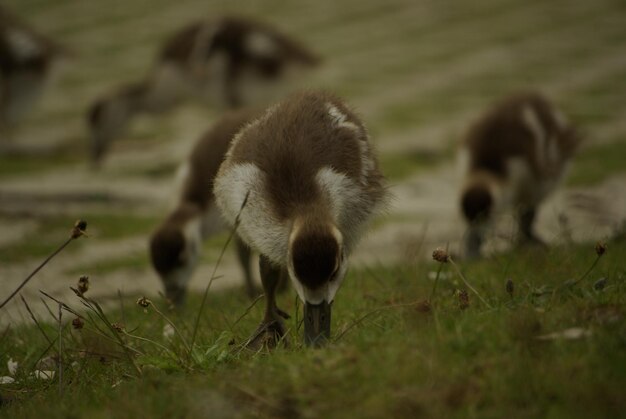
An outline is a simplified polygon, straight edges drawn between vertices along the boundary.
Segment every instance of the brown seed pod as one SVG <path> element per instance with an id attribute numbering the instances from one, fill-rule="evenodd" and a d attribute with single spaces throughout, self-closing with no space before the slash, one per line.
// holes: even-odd
<path id="1" fill-rule="evenodd" d="M 87 234 L 85 233 L 87 226 L 87 222 L 83 220 L 77 220 L 74 225 L 71 232 L 71 237 L 72 239 L 76 239 Z"/>
<path id="2" fill-rule="evenodd" d="M 150 306 L 152 302 L 148 299 L 146 297 L 142 297 L 138 299 L 136 303 L 141 307 L 144 308 L 146 308 Z"/>
<path id="3" fill-rule="evenodd" d="M 470 304 L 469 294 L 468 294 L 466 290 L 459 290 L 458 293 L 459 304 L 459 308 L 462 310 L 469 308 Z"/>
<path id="4" fill-rule="evenodd" d="M 513 281 L 509 278 L 507 278 L 505 286 L 506 292 L 512 297 L 513 297 L 514 291 L 514 285 Z"/>
<path id="5" fill-rule="evenodd" d="M 606 252 L 608 248 L 607 244 L 604 242 L 598 241 L 595 246 L 595 251 L 598 256 L 601 256 L 606 253 Z"/>
<path id="6" fill-rule="evenodd" d="M 73 328 L 78 330 L 83 328 L 84 326 L 84 321 L 79 317 L 77 317 L 72 320 L 72 326 Z"/>
<path id="7" fill-rule="evenodd" d="M 449 260 L 449 256 L 446 250 L 442 248 L 438 248 L 433 251 L 433 252 L 432 256 L 435 261 L 442 263 L 447 263 Z"/>
<path id="8" fill-rule="evenodd" d="M 123 332 L 125 328 L 123 324 L 119 323 L 112 323 L 111 325 L 113 328 L 114 329 L 119 332 Z"/>
<path id="9" fill-rule="evenodd" d="M 88 291 L 90 286 L 89 277 L 85 275 L 84 275 L 79 278 L 77 286 L 78 291 L 82 294 L 84 294 Z"/>

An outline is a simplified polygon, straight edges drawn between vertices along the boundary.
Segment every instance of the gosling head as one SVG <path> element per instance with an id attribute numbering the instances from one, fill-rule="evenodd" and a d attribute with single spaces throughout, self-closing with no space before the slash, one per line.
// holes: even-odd
<path id="1" fill-rule="evenodd" d="M 461 209 L 464 217 L 469 226 L 466 238 L 465 248 L 467 257 L 475 258 L 480 256 L 480 251 L 483 241 L 484 232 L 494 212 L 497 198 L 498 189 L 493 181 L 488 178 L 478 178 L 468 182 L 461 195 Z"/>
<path id="2" fill-rule="evenodd" d="M 92 103 L 87 112 L 87 125 L 89 133 L 90 149 L 91 160 L 94 166 L 98 167 L 109 150 L 113 141 L 123 135 L 131 119 L 143 109 L 143 100 L 147 90 L 146 85 L 140 83 L 124 86 L 113 94 L 101 98 Z"/>
<path id="3" fill-rule="evenodd" d="M 331 305 L 347 271 L 347 264 L 342 233 L 331 223 L 310 223 L 296 222 L 293 227 L 289 239 L 288 272 L 295 289 L 304 304 L 305 343 L 310 346 L 320 346 L 330 338 Z"/>
<path id="4" fill-rule="evenodd" d="M 199 260 L 202 243 L 199 220 L 195 220 L 184 223 L 173 223 L 171 216 L 152 236 L 150 240 L 150 255 L 152 264 L 164 285 L 166 297 L 177 306 L 183 305 L 186 294 L 186 287 Z"/>

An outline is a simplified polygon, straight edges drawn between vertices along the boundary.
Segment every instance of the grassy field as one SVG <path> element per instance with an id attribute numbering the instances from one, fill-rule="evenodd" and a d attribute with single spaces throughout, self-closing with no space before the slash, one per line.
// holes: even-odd
<path id="1" fill-rule="evenodd" d="M 626 223 L 626 140 L 626 7 L 623 1 L 480 0 L 471 2 L 419 0 L 266 1 L 140 0 L 7 0 L 5 4 L 41 30 L 68 46 L 75 54 L 16 133 L 13 152 L 0 155 L 0 297 L 7 296 L 38 263 L 65 239 L 70 225 L 78 218 L 87 219 L 89 238 L 75 241 L 21 291 L 35 321 L 19 297 L 0 311 L 0 378 L 0 418 L 252 417 L 613 418 L 626 417 Z M 216 16 L 230 11 L 270 21 L 318 50 L 325 64 L 302 84 L 337 91 L 357 110 L 367 125 L 396 198 L 388 216 L 375 220 L 334 303 L 331 345 L 318 351 L 302 348 L 301 309 L 292 289 L 280 296 L 280 306 L 291 314 L 287 344 L 273 351 L 252 352 L 242 347 L 262 317 L 263 298 L 253 303 L 244 296 L 234 252 L 227 250 L 203 310 L 200 299 L 229 233 L 209 238 L 184 312 L 172 312 L 159 295 L 159 284 L 147 261 L 146 241 L 174 201 L 174 174 L 194 142 L 220 112 L 196 102 L 164 116 L 139 118 L 99 172 L 88 169 L 84 114 L 95 97 L 124 82 L 144 76 L 161 41 L 178 28 L 201 15 Z M 425 256 L 441 245 L 456 253 L 465 227 L 458 219 L 457 190 L 453 178 L 456 145 L 472 119 L 495 99 L 519 89 L 540 89 L 554 99 L 584 134 L 585 141 L 563 186 L 539 214 L 539 234 L 552 244 L 549 249 L 494 247 L 483 260 L 439 263 Z M 58 305 L 38 291 L 44 290 L 84 318 L 82 329 L 73 328 L 74 313 L 64 310 L 59 331 Z M 69 290 L 83 273 L 91 277 L 91 287 L 82 300 Z M 606 255 L 596 255 L 596 240 L 608 243 Z M 144 293 L 153 303 L 145 309 L 135 303 Z M 53 379 L 40 379 L 41 371 L 54 371 Z M 11 359 L 19 364 L 13 375 L 7 368 Z"/>
<path id="2" fill-rule="evenodd" d="M 598 257 L 593 244 L 564 246 L 552 249 L 525 249 L 472 263 L 420 261 L 411 266 L 371 266 L 352 270 L 334 305 L 332 343 L 324 349 L 312 350 L 302 347 L 298 304 L 290 291 L 281 297 L 281 306 L 292 315 L 286 345 L 272 351 L 251 352 L 243 346 L 262 315 L 262 300 L 252 304 L 237 291 L 210 294 L 205 309 L 200 312 L 200 297 L 195 295 L 182 313 L 171 312 L 159 297 L 145 310 L 134 299 L 121 297 L 115 309 L 100 314 L 93 300 L 84 299 L 92 308 L 83 309 L 79 296 L 64 303 L 84 316 L 85 324 L 81 330 L 71 326 L 75 315 L 64 311 L 62 332 L 51 317 L 56 313 L 56 303 L 47 299 L 53 313 L 37 321 L 5 329 L 0 338 L 0 353 L 19 363 L 14 383 L 1 387 L 3 417 L 80 417 L 400 417 L 620 417 L 624 412 L 626 380 L 626 329 L 624 319 L 626 303 L 626 273 L 623 262 L 626 244 L 623 237 L 609 242 L 607 253 Z M 53 380 L 34 379 L 33 371 L 41 368 L 57 371 Z M 190 351 L 195 319 L 202 315 L 196 341 Z M 63 366 L 62 388 L 58 380 L 58 360 Z M 175 327 L 173 334 L 163 332 L 170 321 Z"/>

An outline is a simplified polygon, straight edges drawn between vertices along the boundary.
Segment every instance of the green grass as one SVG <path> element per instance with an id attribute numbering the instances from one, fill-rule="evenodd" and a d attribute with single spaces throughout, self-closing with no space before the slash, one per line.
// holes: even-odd
<path id="1" fill-rule="evenodd" d="M 398 154 L 381 154 L 379 160 L 381 168 L 386 178 L 393 182 L 401 180 L 417 172 L 430 169 L 442 163 L 447 158 L 451 156 L 452 151 L 448 147 L 443 151 L 434 151 L 426 150 L 409 152 Z"/>
<path id="2" fill-rule="evenodd" d="M 135 304 L 139 294 L 104 300 L 107 321 L 122 323 L 128 333 L 148 340 L 121 335 L 133 361 L 115 341 L 118 335 L 75 297 L 64 302 L 94 319 L 82 331 L 71 328 L 72 314 L 64 312 L 63 347 L 64 375 L 62 396 L 57 381 L 36 380 L 30 376 L 40 358 L 58 355 L 58 327 L 49 315 L 41 316 L 42 333 L 26 315 L 0 332 L 0 376 L 5 376 L 9 357 L 20 363 L 15 384 L 0 384 L 0 417 L 290 417 L 411 417 L 457 418 L 545 417 L 556 418 L 623 417 L 626 382 L 626 243 L 623 229 L 589 275 L 573 286 L 561 285 L 582 276 L 596 260 L 593 243 L 542 249 L 520 249 L 475 262 L 458 262 L 463 273 L 491 308 L 470 291 L 468 308 L 461 310 L 458 290 L 466 287 L 449 263 L 445 265 L 434 297 L 432 274 L 441 266 L 430 260 L 399 265 L 363 267 L 351 270 L 333 306 L 333 343 L 320 350 L 303 349 L 299 305 L 292 290 L 279 297 L 281 307 L 293 316 L 287 323 L 290 346 L 255 354 L 240 348 L 263 316 L 263 299 L 253 306 L 239 289 L 209 293 L 194 349 L 189 357 L 181 337 L 165 338 L 162 333 L 166 321 L 149 307 L 146 312 Z M 50 156 L 0 156 L 0 180 L 85 164 L 85 131 L 71 133 L 91 96 L 146 73 L 157 44 L 189 17 L 202 14 L 213 16 L 226 9 L 263 17 L 296 34 L 322 54 L 330 75 L 319 83 L 343 95 L 358 109 L 363 108 L 373 138 L 383 141 L 424 128 L 451 126 L 470 111 L 478 114 L 491 100 L 522 87 L 544 86 L 584 132 L 606 127 L 619 139 L 625 74 L 621 67 L 602 71 L 603 65 L 619 54 L 625 32 L 619 18 L 626 10 L 621 3 L 610 0 L 591 5 L 581 4 L 482 0 L 474 4 L 419 3 L 397 0 L 388 4 L 352 1 L 291 5 L 277 1 L 242 4 L 207 4 L 193 0 L 172 6 L 161 0 L 163 9 L 146 0 L 87 7 L 79 0 L 9 1 L 22 17 L 77 51 L 77 58 L 55 89 L 66 97 L 50 97 L 49 105 L 31 115 L 28 124 L 72 139 Z M 129 214 L 108 208 L 112 195 L 95 189 L 88 201 L 99 208 L 80 213 L 75 202 L 63 216 L 43 216 L 34 208 L 37 226 L 15 242 L 0 247 L 0 265 L 10 268 L 43 259 L 66 238 L 74 218 L 86 218 L 90 237 L 71 244 L 66 251 L 75 262 L 67 274 L 99 276 L 114 273 L 136 281 L 149 266 L 147 252 L 134 252 L 92 262 L 76 257 L 76 251 L 95 242 L 148 236 L 164 214 Z M 175 114 L 141 118 L 115 147 L 117 154 L 161 146 L 195 130 L 194 124 L 210 124 L 218 111 L 184 109 Z M 568 178 L 569 185 L 592 185 L 623 171 L 624 141 L 581 149 Z M 441 151 L 380 154 L 380 165 L 392 184 L 435 167 L 451 157 L 456 138 L 440 138 Z M 104 172 L 103 176 L 151 178 L 158 184 L 173 175 L 178 162 L 162 160 Z M 200 296 L 192 293 L 184 310 L 175 314 L 158 297 L 154 301 L 189 341 L 200 306 Z M 213 264 L 228 235 L 222 232 L 203 243 L 203 263 Z M 429 220 L 393 214 L 374 223 L 373 229 L 392 223 L 425 223 Z M 579 339 L 538 339 L 573 327 L 590 334 Z M 502 58 L 491 65 L 475 61 L 484 51 L 501 50 Z M 105 281 L 93 281 L 91 295 L 116 294 Z M 596 68 L 599 76 L 577 82 L 577 76 Z M 512 297 L 504 290 L 507 278 L 516 285 Z M 593 288 L 599 278 L 607 278 L 604 289 Z M 421 149 L 419 137 L 410 149 Z M 29 299 L 31 306 L 44 304 L 36 299 Z"/>
<path id="3" fill-rule="evenodd" d="M 88 214 L 90 213 L 80 216 L 91 224 L 90 234 L 102 239 L 117 239 L 130 236 L 147 234 L 153 230 L 161 220 L 153 215 L 141 215 L 106 213 L 98 213 Z"/>
<path id="4" fill-rule="evenodd" d="M 605 144 L 594 146 L 581 150 L 574 159 L 572 167 L 567 179 L 567 184 L 575 186 L 586 186 L 595 184 L 613 175 L 621 174 L 626 172 L 626 166 L 625 162 L 626 152 L 626 141 L 616 141 Z"/>
<path id="5" fill-rule="evenodd" d="M 120 271 L 142 271 L 150 266 L 149 255 L 147 249 L 138 253 L 133 253 L 119 257 L 91 263 L 79 264 L 66 272 L 69 275 L 79 275 L 88 272 L 92 275 L 102 275 Z M 224 232 L 209 238 L 203 242 L 203 252 L 200 260 L 204 263 L 214 263 L 228 236 L 228 232 Z"/>
<path id="6" fill-rule="evenodd" d="M 130 168 L 122 170 L 118 175 L 143 177 L 157 179 L 164 179 L 171 178 L 175 175 L 176 171 L 181 164 L 178 162 L 164 162 L 164 163 L 153 165 L 143 168 Z"/>
<path id="7" fill-rule="evenodd" d="M 192 362 L 174 360 L 187 357 L 180 339 L 169 340 L 160 334 L 165 321 L 150 308 L 145 311 L 134 304 L 136 296 L 127 296 L 122 307 L 108 312 L 109 322 L 123 322 L 127 330 L 165 346 L 178 355 L 170 356 L 154 344 L 125 337 L 128 346 L 144 353 L 134 358 L 143 375 L 137 373 L 118 346 L 94 334 L 90 325 L 79 331 L 66 326 L 64 336 L 65 381 L 63 398 L 58 396 L 58 384 L 27 378 L 39 356 L 55 354 L 38 329 L 28 324 L 11 326 L 0 338 L 0 362 L 12 357 L 23 367 L 16 383 L 0 387 L 6 417 L 30 417 L 44 410 L 49 417 L 136 417 L 194 417 L 216 412 L 243 417 L 344 417 L 348 416 L 385 417 L 618 417 L 626 406 L 622 390 L 626 384 L 626 325 L 623 320 L 626 313 L 626 242 L 609 242 L 609 250 L 590 274 L 575 285 L 558 289 L 566 281 L 583 276 L 596 258 L 592 244 L 548 250 L 524 249 L 472 263 L 461 263 L 462 272 L 493 308 L 487 308 L 470 292 L 468 309 L 461 310 L 456 290 L 466 288 L 448 263 L 442 269 L 453 273 L 440 282 L 429 309 L 422 302 L 431 296 L 433 281 L 426 275 L 439 266 L 430 260 L 415 267 L 374 267 L 351 272 L 337 297 L 333 314 L 333 343 L 320 351 L 302 348 L 293 292 L 281 296 L 280 305 L 293 315 L 288 323 L 290 347 L 255 354 L 239 348 L 262 316 L 262 301 L 245 313 L 250 303 L 237 291 L 210 294 Z M 183 313 L 167 313 L 188 341 L 200 299 L 194 294 Z M 591 335 L 578 339 L 538 339 L 569 328 L 580 328 Z M 57 336 L 56 325 L 43 326 L 49 340 Z M 508 277 L 516 286 L 512 297 L 507 294 L 504 284 Z M 607 280 L 603 290 L 594 289 L 594 283 L 603 276 Z M 82 307 L 77 300 L 65 302 L 74 308 Z M 557 287 L 555 294 L 545 291 Z"/>
<path id="8" fill-rule="evenodd" d="M 149 266 L 148 254 L 143 250 L 141 253 L 134 253 L 121 257 L 108 259 L 105 261 L 101 261 L 84 264 L 79 264 L 71 269 L 66 271 L 66 275 L 75 276 L 89 272 L 89 275 L 103 275 L 125 270 L 130 275 L 134 271 L 141 271 Z"/>
<path id="9" fill-rule="evenodd" d="M 22 175 L 39 174 L 53 169 L 75 165 L 85 160 L 85 158 L 75 153 L 62 152 L 51 155 L 19 155 L 15 156 L 9 155 L 0 155 L 0 179 L 20 176 Z"/>

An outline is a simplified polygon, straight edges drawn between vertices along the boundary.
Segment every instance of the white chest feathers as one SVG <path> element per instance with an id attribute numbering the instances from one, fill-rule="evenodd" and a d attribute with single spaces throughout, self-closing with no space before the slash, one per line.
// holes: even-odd
<path id="1" fill-rule="evenodd" d="M 215 181 L 214 190 L 217 204 L 226 220 L 231 226 L 235 225 L 238 215 L 240 220 L 237 229 L 237 233 L 248 245 L 262 253 L 274 262 L 283 264 L 287 254 L 287 247 L 289 232 L 288 226 L 278 220 L 274 215 L 271 207 L 265 195 L 265 175 L 257 166 L 251 163 L 233 165 L 222 171 Z"/>
<path id="2" fill-rule="evenodd" d="M 278 220 L 266 194 L 265 175 L 258 167 L 251 163 L 243 163 L 230 166 L 222 171 L 216 179 L 215 186 L 216 201 L 225 219 L 231 226 L 235 224 L 237 216 L 241 213 L 237 232 L 244 241 L 276 263 L 286 264 L 289 235 L 291 226 L 289 220 Z M 374 205 L 365 198 L 366 195 L 360 186 L 346 176 L 327 166 L 317 171 L 316 180 L 325 199 L 330 203 L 332 220 L 344 235 L 346 251 L 349 252 L 359 237 L 365 223 L 374 210 Z M 247 194 L 248 199 L 243 210 L 242 207 Z"/>

